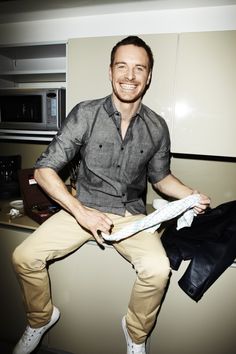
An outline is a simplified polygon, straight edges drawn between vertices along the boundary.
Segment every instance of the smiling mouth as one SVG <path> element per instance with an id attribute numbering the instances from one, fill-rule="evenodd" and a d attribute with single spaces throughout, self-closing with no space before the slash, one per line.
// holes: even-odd
<path id="1" fill-rule="evenodd" d="M 134 91 L 135 90 L 137 86 L 133 84 L 120 84 L 121 88 L 125 91 L 129 91 L 127 92 Z"/>

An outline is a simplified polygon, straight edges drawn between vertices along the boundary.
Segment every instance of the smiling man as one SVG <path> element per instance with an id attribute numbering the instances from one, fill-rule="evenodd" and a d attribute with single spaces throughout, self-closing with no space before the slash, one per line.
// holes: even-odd
<path id="1" fill-rule="evenodd" d="M 112 50 L 109 75 L 112 86 L 112 94 L 102 99 L 92 100 L 79 103 L 72 110 L 62 128 L 43 154 L 38 159 L 35 166 L 35 179 L 48 195 L 62 206 L 62 210 L 50 218 L 20 245 L 14 250 L 13 263 L 21 285 L 29 324 L 14 350 L 13 354 L 29 354 L 35 349 L 44 334 L 59 318 L 61 312 L 53 305 L 50 289 L 47 267 L 47 261 L 67 255 L 89 240 L 95 240 L 101 246 L 104 241 L 101 236 L 101 232 L 108 234 L 118 231 L 128 223 L 141 219 L 146 213 L 145 202 L 146 184 L 147 178 L 156 189 L 169 196 L 179 199 L 194 193 L 192 189 L 186 186 L 170 173 L 170 144 L 168 128 L 163 118 L 141 103 L 142 99 L 151 82 L 153 63 L 153 56 L 150 48 L 140 37 L 130 36 L 116 44 Z M 153 327 L 169 276 L 170 268 L 168 259 L 158 234 L 141 231 L 133 236 L 112 244 L 114 248 L 133 265 L 137 275 L 130 298 L 127 313 L 122 320 L 122 326 L 127 344 L 127 354 L 146 354 L 145 342 Z M 76 197 L 71 196 L 57 172 L 72 160 L 77 153 L 80 157 L 80 164 L 78 172 Z M 203 213 L 211 201 L 202 194 L 200 203 L 195 209 L 197 213 Z"/>

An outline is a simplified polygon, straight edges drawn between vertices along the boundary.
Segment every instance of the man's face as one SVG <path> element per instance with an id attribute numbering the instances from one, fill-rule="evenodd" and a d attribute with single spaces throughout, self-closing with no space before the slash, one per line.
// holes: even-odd
<path id="1" fill-rule="evenodd" d="M 121 102 L 131 103 L 137 101 L 142 97 L 145 90 L 150 81 L 151 74 L 149 71 L 149 61 L 148 56 L 144 48 L 131 45 L 123 45 L 118 48 L 115 55 L 114 62 L 110 70 L 109 74 L 111 83 L 112 83 L 113 93 Z"/>

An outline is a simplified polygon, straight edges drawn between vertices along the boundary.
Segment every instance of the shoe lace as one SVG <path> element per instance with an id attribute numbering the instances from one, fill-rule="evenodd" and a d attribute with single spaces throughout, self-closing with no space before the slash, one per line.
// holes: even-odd
<path id="1" fill-rule="evenodd" d="M 35 328 L 31 328 L 30 326 L 27 326 L 25 331 L 22 336 L 22 342 L 27 345 L 27 343 L 29 343 L 35 335 L 40 333 L 40 330 Z"/>
<path id="2" fill-rule="evenodd" d="M 142 345 L 133 343 L 132 342 L 131 349 L 132 354 L 146 354 L 145 348 L 145 344 L 140 344 Z"/>

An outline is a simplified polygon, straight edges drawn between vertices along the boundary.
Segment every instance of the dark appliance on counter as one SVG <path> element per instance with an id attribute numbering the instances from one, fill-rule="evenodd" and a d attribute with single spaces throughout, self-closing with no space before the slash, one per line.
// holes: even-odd
<path id="1" fill-rule="evenodd" d="M 19 177 L 21 193 L 24 205 L 24 211 L 26 215 L 27 215 L 35 221 L 41 224 L 51 216 L 57 212 L 61 209 L 59 205 L 50 198 L 42 189 L 37 183 L 34 178 L 34 169 L 23 169 L 19 171 Z"/>
<path id="2" fill-rule="evenodd" d="M 20 196 L 20 190 L 18 178 L 18 172 L 21 168 L 21 156 L 19 155 L 14 155 L 10 156 L 0 156 L 0 199 L 7 199 L 16 198 Z"/>

